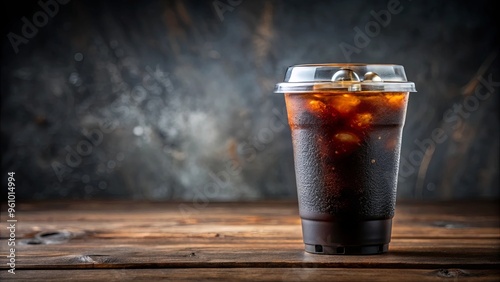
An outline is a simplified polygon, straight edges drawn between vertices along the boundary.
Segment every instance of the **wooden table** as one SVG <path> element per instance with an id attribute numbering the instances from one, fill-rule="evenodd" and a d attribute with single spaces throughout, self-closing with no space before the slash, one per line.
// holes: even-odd
<path id="1" fill-rule="evenodd" d="M 6 203 L 2 204 L 2 227 L 0 277 L 1 281 L 156 281 L 215 281 L 345 281 L 500 281 L 500 246 L 499 205 L 494 201 L 422 203 L 398 201 L 389 253 L 381 255 L 359 256 L 332 256 L 308 254 L 303 251 L 300 222 L 296 202 L 222 203 L 177 203 L 66 201 L 60 202 L 18 203 L 16 211 L 16 264 L 15 275 L 8 273 L 9 266 L 5 263 L 9 254 L 6 228 L 7 220 L 5 209 Z"/>

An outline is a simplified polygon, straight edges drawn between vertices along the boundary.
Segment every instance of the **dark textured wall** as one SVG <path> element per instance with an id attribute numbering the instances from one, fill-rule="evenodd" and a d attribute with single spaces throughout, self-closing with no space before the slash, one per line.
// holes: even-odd
<path id="1" fill-rule="evenodd" d="M 405 65 L 408 78 L 416 83 L 418 92 L 411 95 L 404 134 L 398 191 L 399 198 L 429 198 L 498 197 L 499 193 L 499 20 L 491 1 L 228 1 L 61 1 L 40 0 L 48 5 L 45 9 L 37 1 L 2 1 L 1 122 L 2 179 L 10 171 L 16 172 L 17 196 L 24 199 L 77 198 L 183 199 L 196 201 L 277 198 L 295 198 L 296 194 L 290 133 L 285 121 L 283 96 L 272 93 L 274 84 L 282 80 L 286 66 L 301 63 L 341 62 L 393 63 Z"/>

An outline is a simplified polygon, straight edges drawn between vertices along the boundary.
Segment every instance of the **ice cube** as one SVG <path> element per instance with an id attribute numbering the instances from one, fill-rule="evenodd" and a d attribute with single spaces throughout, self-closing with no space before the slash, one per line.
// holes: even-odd
<path id="1" fill-rule="evenodd" d="M 361 140 L 358 136 L 353 133 L 349 132 L 341 132 L 336 134 L 335 134 L 334 138 L 338 141 L 343 142 L 341 143 L 359 144 Z"/>
<path id="2" fill-rule="evenodd" d="M 360 103 L 360 99 L 354 96 L 347 94 L 343 94 L 345 95 L 338 95 L 331 97 L 330 102 L 332 107 L 337 111 L 342 114 L 347 114 L 354 110 L 359 103 Z"/>
<path id="3" fill-rule="evenodd" d="M 335 154 L 338 156 L 344 156 L 351 153 L 357 149 L 361 144 L 361 138 L 357 135 L 354 133 L 346 131 L 342 131 L 335 134 L 333 138 L 333 145 L 335 149 Z"/>
<path id="4" fill-rule="evenodd" d="M 388 103 L 391 107 L 396 109 L 401 108 L 403 107 L 406 102 L 406 95 L 404 94 L 391 94 L 393 95 L 388 95 L 386 96 Z"/>
<path id="5" fill-rule="evenodd" d="M 307 108 L 314 113 L 319 114 L 325 111 L 326 109 L 326 104 L 318 100 L 309 100 L 307 104 Z"/>
<path id="6" fill-rule="evenodd" d="M 352 122 L 352 125 L 361 128 L 365 128 L 369 127 L 373 119 L 372 114 L 368 113 L 363 113 L 359 114 L 356 114 Z"/>

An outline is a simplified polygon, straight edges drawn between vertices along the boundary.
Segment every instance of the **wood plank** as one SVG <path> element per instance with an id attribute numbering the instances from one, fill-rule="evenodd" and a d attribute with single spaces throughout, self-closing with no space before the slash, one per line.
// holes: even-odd
<path id="1" fill-rule="evenodd" d="M 18 202 L 17 207 L 18 211 L 27 212 L 37 212 L 41 211 L 45 212 L 67 210 L 76 212 L 78 211 L 91 212 L 111 211 L 124 210 L 130 212 L 158 211 L 163 212 L 167 211 L 180 212 L 185 211 L 194 215 L 202 214 L 205 209 L 210 208 L 213 214 L 225 214 L 229 208 L 232 214 L 248 214 L 249 209 L 252 214 L 264 215 L 268 214 L 277 215 L 290 215 L 297 214 L 297 202 L 291 201 L 270 201 L 248 202 L 215 202 L 203 204 L 196 204 L 188 202 L 156 202 L 134 201 L 58 201 L 52 202 L 48 201 L 38 202 Z M 435 215 L 439 213 L 469 216 L 487 216 L 489 215 L 498 216 L 500 212 L 497 201 L 489 200 L 487 201 L 480 201 L 462 202 L 458 201 L 442 202 L 417 202 L 399 201 L 395 207 L 403 213 L 411 216 L 420 215 Z M 6 206 L 2 205 L 1 210 L 5 210 Z M 210 214 L 203 214 L 209 217 Z"/>
<path id="2" fill-rule="evenodd" d="M 67 239 L 61 242 L 39 242 L 35 239 L 23 239 L 19 240 L 17 246 L 27 251 L 35 250 L 39 244 L 58 244 L 52 246 L 55 248 L 70 248 L 84 244 L 91 244 L 140 245 L 146 247 L 153 247 L 161 245 L 169 246 L 173 248 L 190 247 L 236 248 L 245 248 L 249 246 L 253 248 L 262 248 L 277 249 L 302 246 L 302 238 L 285 238 L 277 240 L 261 237 L 217 236 L 217 233 L 211 233 L 204 237 L 155 237 L 133 238 L 106 238 L 96 237 L 92 238 L 84 235 L 79 238 L 70 238 L 71 242 L 63 242 Z M 438 247 L 449 248 L 468 247 L 466 248 L 483 247 L 499 249 L 500 239 L 478 238 L 464 238 L 430 239 L 426 238 L 422 239 L 393 238 L 391 241 L 391 246 L 411 247 L 420 248 L 434 248 Z M 7 241 L 0 241 L 0 244 Z"/>
<path id="3" fill-rule="evenodd" d="M 392 268 L 465 268 L 486 269 L 500 266 L 498 240 L 496 246 L 484 244 L 475 244 L 473 239 L 466 242 L 444 243 L 440 244 L 434 240 L 421 240 L 417 242 L 408 241 L 400 242 L 396 240 L 392 243 L 388 254 L 367 256 L 324 256 L 305 253 L 301 242 L 286 244 L 275 243 L 255 244 L 242 243 L 229 245 L 211 243 L 212 240 L 193 242 L 187 239 L 182 243 L 178 241 L 174 245 L 169 241 L 163 241 L 155 239 L 131 240 L 127 242 L 101 239 L 75 239 L 66 244 L 50 245 L 33 245 L 17 246 L 16 251 L 17 268 L 22 269 L 90 268 L 113 268 L 188 267 L 192 268 L 201 267 L 334 267 L 354 268 L 367 267 Z M 0 265 L 4 270 L 8 265 Z M 7 254 L 2 250 L 2 256 Z M 7 245 L 4 240 L 3 246 Z"/>
<path id="4" fill-rule="evenodd" d="M 195 208 L 198 206 L 201 210 L 208 207 L 217 208 L 222 212 L 228 208 L 237 212 L 244 212 L 245 208 L 249 208 L 260 210 L 264 212 L 284 208 L 287 210 L 291 206 L 297 206 L 297 202 L 284 200 L 274 201 L 269 200 L 265 201 L 229 202 L 209 202 L 205 204 L 201 203 L 197 205 L 190 202 L 139 201 L 109 200 L 74 200 L 69 199 L 61 201 L 17 201 L 17 207 L 24 211 L 76 210 L 86 211 L 99 210 L 114 210 L 126 208 L 131 211 L 177 209 L 178 205 L 184 204 Z M 397 200 L 397 207 L 414 212 L 434 214 L 438 212 L 464 214 L 475 214 L 479 215 L 500 213 L 497 199 L 488 200 L 484 199 L 480 200 L 464 200 L 442 201 L 423 201 Z M 1 210 L 5 210 L 5 206 L 1 206 Z"/>
<path id="5" fill-rule="evenodd" d="M 16 257 L 18 269 L 138 268 L 206 268 L 221 267 L 225 268 L 262 267 L 381 268 L 427 269 L 438 268 L 488 269 L 500 267 L 500 229 L 497 203 L 488 201 L 470 204 L 466 210 L 461 203 L 405 203 L 398 205 L 389 254 L 374 256 L 325 256 L 308 254 L 303 251 L 300 222 L 295 202 L 239 203 L 214 203 L 188 215 L 179 212 L 179 203 L 91 202 L 33 203 L 21 204 L 18 213 Z M 0 242 L 1 256 L 7 254 L 6 234 Z M 8 265 L 0 265 L 0 269 L 6 269 Z M 42 241 L 33 237 L 43 236 Z"/>
<path id="6" fill-rule="evenodd" d="M 300 236 L 300 222 L 296 203 L 271 202 L 267 204 L 257 203 L 228 204 L 215 203 L 190 214 L 181 214 L 178 203 L 159 204 L 155 203 L 106 202 L 96 203 L 91 201 L 86 209 L 79 201 L 74 204 L 62 203 L 47 204 L 41 202 L 40 207 L 35 204 L 21 205 L 18 215 L 19 223 L 17 233 L 18 238 L 28 238 L 41 231 L 81 227 L 84 232 L 107 238 L 114 238 L 126 236 L 133 238 L 170 236 L 205 236 L 211 232 L 225 236 L 245 237 L 244 230 L 250 231 L 249 236 L 259 235 L 260 236 L 286 238 L 286 233 L 294 237 Z M 458 203 L 399 204 L 394 221 L 393 238 L 500 238 L 499 225 L 498 205 L 492 202 L 470 205 L 466 210 Z M 6 221 L 2 219 L 2 224 Z"/>
<path id="7" fill-rule="evenodd" d="M 114 239 L 121 238 L 187 238 L 224 237 L 251 238 L 260 237 L 272 240 L 300 239 L 302 235 L 300 223 L 293 225 L 259 225 L 251 224 L 243 225 L 221 224 L 223 223 L 181 225 L 143 221 L 123 223 L 91 222 L 73 222 L 63 221 L 47 223 L 39 222 L 28 222 L 19 220 L 16 237 L 22 239 L 31 238 L 36 234 L 42 232 L 49 232 L 61 230 L 68 230 L 76 234 L 84 233 L 89 237 Z M 479 238 L 492 239 L 500 239 L 499 228 L 488 227 L 490 228 L 469 227 L 451 228 L 436 226 L 407 225 L 395 222 L 393 226 L 392 239 L 399 239 L 445 239 L 452 238 L 475 239 Z M 4 230 L 6 225 L 0 225 Z M 2 238 L 6 238 L 4 234 Z"/>
<path id="8" fill-rule="evenodd" d="M 211 269 L 195 268 L 197 269 L 112 269 L 101 270 L 97 269 L 73 270 L 18 270 L 15 275 L 6 274 L 6 270 L 0 273 L 0 278 L 7 278 L 11 281 L 61 281 L 61 279 L 68 281 L 155 281 L 160 279 L 164 281 L 284 281 L 393 281 L 443 281 L 444 279 L 456 281 L 500 281 L 500 270 L 443 269 L 430 269 L 426 270 L 404 269 L 380 269 L 368 268 L 364 269 L 332 268 L 237 268 Z"/>

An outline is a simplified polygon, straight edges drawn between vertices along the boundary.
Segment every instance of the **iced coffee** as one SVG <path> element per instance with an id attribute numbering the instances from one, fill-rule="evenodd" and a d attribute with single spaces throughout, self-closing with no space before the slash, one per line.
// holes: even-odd
<path id="1" fill-rule="evenodd" d="M 329 64 L 325 65 L 300 65 L 289 68 L 284 82 L 277 85 L 276 92 L 284 93 L 293 145 L 300 216 L 302 220 L 303 234 L 306 252 L 328 254 L 373 254 L 387 252 L 389 243 L 395 207 L 397 179 L 402 129 L 404 124 L 409 92 L 415 91 L 413 83 L 407 82 L 403 67 L 391 65 Z"/>

